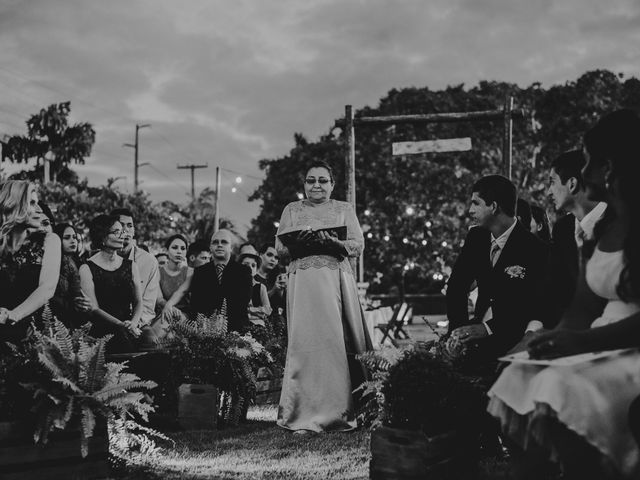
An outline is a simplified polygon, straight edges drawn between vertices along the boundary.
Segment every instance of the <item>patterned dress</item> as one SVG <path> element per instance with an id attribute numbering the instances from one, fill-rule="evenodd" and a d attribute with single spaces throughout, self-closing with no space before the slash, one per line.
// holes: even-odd
<path id="1" fill-rule="evenodd" d="M 339 257 L 331 255 L 303 255 L 291 261 L 288 271 L 287 305 L 288 349 L 278 416 L 278 425 L 291 430 L 332 431 L 344 431 L 357 427 L 353 412 L 352 390 L 365 378 L 353 356 L 372 348 L 359 300 L 357 286 L 348 257 Z M 349 257 L 359 257 L 364 245 L 364 240 L 355 212 L 349 203 L 331 200 L 319 205 L 305 200 L 291 203 L 285 207 L 280 220 L 278 234 L 297 228 L 327 228 L 341 225 L 347 227 L 347 239 L 344 243 Z M 282 254 L 289 254 L 286 248 L 277 238 L 275 248 Z"/>

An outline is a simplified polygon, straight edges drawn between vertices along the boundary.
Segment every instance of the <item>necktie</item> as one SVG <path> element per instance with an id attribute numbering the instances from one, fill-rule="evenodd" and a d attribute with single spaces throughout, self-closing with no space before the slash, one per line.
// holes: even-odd
<path id="1" fill-rule="evenodd" d="M 490 254 L 490 259 L 493 267 L 496 263 L 498 258 L 498 254 L 500 251 L 500 247 L 498 243 L 494 241 L 492 241 L 491 249 Z"/>
<path id="2" fill-rule="evenodd" d="M 218 282 L 221 284 L 222 282 L 222 278 L 225 266 L 226 265 L 221 264 L 217 264 L 219 265 L 216 265 L 216 270 Z"/>

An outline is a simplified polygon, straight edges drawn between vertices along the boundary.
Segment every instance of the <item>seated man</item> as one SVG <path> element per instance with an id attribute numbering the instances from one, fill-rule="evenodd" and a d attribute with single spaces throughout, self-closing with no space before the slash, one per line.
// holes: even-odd
<path id="1" fill-rule="evenodd" d="M 251 299 L 252 285 L 252 276 L 249 268 L 230 259 L 233 243 L 233 236 L 230 231 L 223 229 L 216 232 L 211 239 L 212 261 L 194 270 L 189 287 L 190 297 L 190 307 L 193 312 L 203 313 L 207 315 L 220 308 L 224 299 L 226 299 L 227 307 L 228 327 L 229 331 L 244 332 L 248 325 L 248 306 Z"/>
<path id="2" fill-rule="evenodd" d="M 481 361 L 492 361 L 505 353 L 519 341 L 529 321 L 540 318 L 542 282 L 547 256 L 547 246 L 515 219 L 516 199 L 516 186 L 504 176 L 492 175 L 481 178 L 473 185 L 470 214 L 477 225 L 470 229 L 461 252 L 452 270 L 446 293 L 449 328 L 452 338 L 471 348 L 473 357 Z M 470 286 L 477 281 L 478 295 L 473 319 L 469 320 L 467 305 Z"/>
<path id="3" fill-rule="evenodd" d="M 190 244 L 187 251 L 187 259 L 189 267 L 195 268 L 203 265 L 211 261 L 211 253 L 209 248 L 209 244 L 203 240 L 197 240 Z"/>

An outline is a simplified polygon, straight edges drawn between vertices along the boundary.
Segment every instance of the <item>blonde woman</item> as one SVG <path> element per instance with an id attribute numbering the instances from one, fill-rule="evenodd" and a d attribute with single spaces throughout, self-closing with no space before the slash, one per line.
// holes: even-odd
<path id="1" fill-rule="evenodd" d="M 25 180 L 11 180 L 0 184 L 0 211 L 2 222 L 0 229 L 0 340 L 16 342 L 25 337 L 28 327 L 33 319 L 37 325 L 39 320 L 36 314 L 54 295 L 58 281 L 61 258 L 61 244 L 57 235 L 41 231 L 42 214 L 35 185 Z"/>

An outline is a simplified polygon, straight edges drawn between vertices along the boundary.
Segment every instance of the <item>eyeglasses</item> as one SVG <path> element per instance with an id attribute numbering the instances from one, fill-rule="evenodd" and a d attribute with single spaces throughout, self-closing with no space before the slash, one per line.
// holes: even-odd
<path id="1" fill-rule="evenodd" d="M 111 235 L 113 235 L 117 237 L 121 237 L 123 235 L 124 231 L 119 229 L 120 230 L 114 230 L 107 232 Z"/>
<path id="2" fill-rule="evenodd" d="M 316 180 L 317 179 L 311 178 L 307 178 L 306 177 L 305 182 L 307 185 L 313 185 L 317 183 L 324 185 L 325 184 L 329 183 L 330 180 L 326 178 L 320 178 Z"/>

